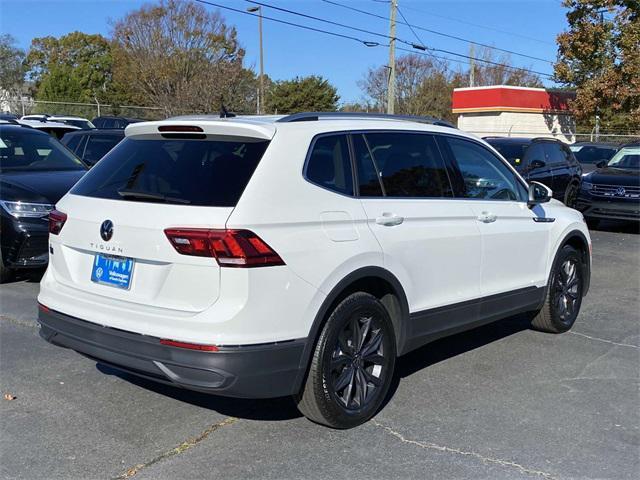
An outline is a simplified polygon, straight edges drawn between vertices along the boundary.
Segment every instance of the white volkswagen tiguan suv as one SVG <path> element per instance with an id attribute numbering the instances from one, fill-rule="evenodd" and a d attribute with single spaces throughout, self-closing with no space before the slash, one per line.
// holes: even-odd
<path id="1" fill-rule="evenodd" d="M 388 391 L 397 357 L 438 338 L 517 314 L 530 314 L 535 329 L 562 333 L 572 327 L 589 286 L 591 254 L 590 237 L 581 214 L 551 199 L 551 191 L 540 183 L 528 185 L 492 147 L 476 137 L 429 120 L 379 116 L 304 113 L 281 117 L 186 117 L 128 125 L 125 139 L 79 181 L 50 214 L 50 262 L 38 295 L 41 336 L 48 341 L 136 375 L 190 389 L 228 396 L 258 398 L 293 395 L 302 413 L 315 422 L 346 429 L 365 422 L 376 413 Z"/>

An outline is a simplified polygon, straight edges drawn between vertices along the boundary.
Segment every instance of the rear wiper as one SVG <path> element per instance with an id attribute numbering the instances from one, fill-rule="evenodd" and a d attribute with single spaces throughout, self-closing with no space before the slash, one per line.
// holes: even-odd
<path id="1" fill-rule="evenodd" d="M 190 200 L 167 196 L 162 194 L 145 192 L 138 191 L 134 190 L 122 189 L 117 192 L 121 197 L 126 198 L 145 200 L 151 200 L 163 202 L 168 203 L 175 203 L 190 204 Z"/>

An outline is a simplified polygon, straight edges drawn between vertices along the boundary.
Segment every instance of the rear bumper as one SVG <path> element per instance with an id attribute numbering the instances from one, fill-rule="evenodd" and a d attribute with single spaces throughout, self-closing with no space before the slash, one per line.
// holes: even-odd
<path id="1" fill-rule="evenodd" d="M 52 344 L 72 349 L 99 362 L 138 376 L 187 389 L 233 397 L 250 398 L 268 398 L 289 395 L 296 393 L 306 339 L 268 344 L 220 347 L 218 352 L 207 352 L 162 345 L 158 338 L 106 327 L 79 319 L 51 310 L 39 308 L 40 335 Z"/>
<path id="2" fill-rule="evenodd" d="M 636 221 L 640 220 L 640 201 L 633 199 L 600 199 L 581 192 L 576 203 L 576 207 L 585 217 L 613 219 Z"/>

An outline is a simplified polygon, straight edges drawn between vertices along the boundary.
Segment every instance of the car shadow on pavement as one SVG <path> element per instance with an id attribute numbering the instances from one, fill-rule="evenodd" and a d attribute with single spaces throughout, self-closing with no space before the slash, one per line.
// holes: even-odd
<path id="1" fill-rule="evenodd" d="M 394 377 L 388 394 L 380 409 L 384 408 L 394 395 L 402 378 L 406 378 L 419 371 L 446 360 L 487 345 L 493 342 L 531 328 L 530 316 L 524 315 L 518 315 L 454 335 L 445 337 L 430 343 L 398 358 L 396 364 Z"/>
<path id="2" fill-rule="evenodd" d="M 19 282 L 36 283 L 40 282 L 45 272 L 46 268 L 39 268 L 37 269 L 21 270 L 17 270 L 16 272 L 10 280 L 5 283 L 7 284 L 17 283 Z"/>
<path id="3" fill-rule="evenodd" d="M 137 386 L 186 403 L 215 411 L 221 414 L 234 417 L 254 420 L 271 421 L 291 420 L 302 416 L 297 409 L 292 397 L 285 397 L 270 399 L 241 399 L 224 397 L 191 391 L 158 383 L 126 373 L 99 363 L 95 367 L 102 373 L 116 376 Z M 396 363 L 395 373 L 389 392 L 380 409 L 384 408 L 394 394 L 400 383 L 400 379 L 410 376 L 418 371 L 445 360 L 478 348 L 521 331 L 529 329 L 531 320 L 521 315 L 506 319 L 459 334 L 441 339 L 428 344 L 399 358 Z"/>
<path id="4" fill-rule="evenodd" d="M 95 366 L 100 372 L 109 375 L 114 375 L 137 386 L 191 405 L 213 410 L 223 415 L 246 419 L 270 421 L 277 421 L 294 419 L 302 416 L 291 397 L 285 397 L 269 399 L 251 399 L 231 398 L 192 391 L 155 382 L 138 377 L 99 363 Z"/>

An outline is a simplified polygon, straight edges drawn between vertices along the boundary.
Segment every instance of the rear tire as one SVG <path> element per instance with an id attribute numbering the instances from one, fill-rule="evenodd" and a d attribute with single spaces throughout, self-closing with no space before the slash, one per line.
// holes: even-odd
<path id="1" fill-rule="evenodd" d="M 543 307 L 536 313 L 531 322 L 533 327 L 538 330 L 551 333 L 562 333 L 568 331 L 574 323 L 579 312 L 582 300 L 584 284 L 584 272 L 580 252 L 568 245 L 564 245 L 557 254 L 550 275 Z"/>
<path id="2" fill-rule="evenodd" d="M 3 262 L 1 251 L 0 254 L 0 283 L 5 283 L 13 279 L 15 273 L 13 269 L 7 268 L 4 264 L 4 260 Z"/>
<path id="3" fill-rule="evenodd" d="M 299 410 L 311 421 L 338 429 L 352 428 L 367 421 L 376 414 L 387 394 L 392 379 L 396 356 L 395 336 L 391 319 L 386 309 L 377 298 L 367 293 L 358 292 L 348 296 L 334 309 L 322 330 L 314 351 L 306 381 L 302 391 L 295 399 Z"/>

